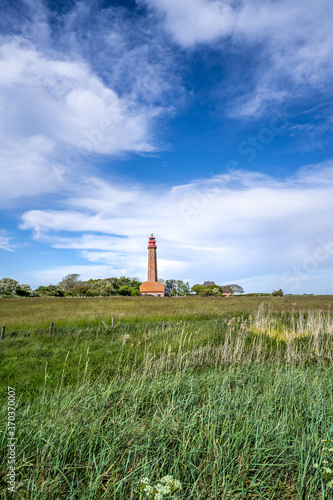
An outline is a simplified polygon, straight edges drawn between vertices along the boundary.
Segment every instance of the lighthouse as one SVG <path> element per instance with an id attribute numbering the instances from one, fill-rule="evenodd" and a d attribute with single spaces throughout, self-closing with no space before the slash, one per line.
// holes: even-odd
<path id="1" fill-rule="evenodd" d="M 140 295 L 146 295 L 160 297 L 164 297 L 165 289 L 164 285 L 158 281 L 157 266 L 157 257 L 156 253 L 157 247 L 155 238 L 152 233 L 148 241 L 148 278 L 147 282 L 143 282 L 140 287 Z"/>

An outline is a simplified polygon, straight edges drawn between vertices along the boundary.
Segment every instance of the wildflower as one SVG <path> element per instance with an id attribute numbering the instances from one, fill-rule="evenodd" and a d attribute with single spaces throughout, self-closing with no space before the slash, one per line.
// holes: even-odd
<path id="1" fill-rule="evenodd" d="M 181 483 L 170 475 L 165 475 L 155 486 L 151 486 L 149 478 L 145 477 L 140 480 L 138 490 L 145 495 L 145 499 L 150 500 L 162 500 L 167 497 L 168 498 L 175 498 L 174 494 L 181 489 Z M 169 496 L 172 495 L 172 497 Z"/>
<path id="2" fill-rule="evenodd" d="M 170 495 L 171 493 L 171 489 L 169 485 L 164 485 L 159 483 L 159 484 L 156 485 L 156 489 L 159 494 L 162 495 Z"/>
<path id="3" fill-rule="evenodd" d="M 160 481 L 161 484 L 165 484 L 173 480 L 173 477 L 171 475 L 167 475 L 163 477 Z"/>
<path id="4" fill-rule="evenodd" d="M 146 485 L 144 489 L 144 491 L 148 498 L 150 498 L 152 494 L 153 490 L 153 487 L 149 485 Z"/>

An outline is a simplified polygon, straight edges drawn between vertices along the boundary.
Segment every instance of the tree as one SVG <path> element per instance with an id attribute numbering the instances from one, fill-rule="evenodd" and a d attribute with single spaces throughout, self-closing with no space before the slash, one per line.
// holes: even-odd
<path id="1" fill-rule="evenodd" d="M 172 279 L 166 280 L 161 279 L 160 281 L 163 285 L 164 283 L 165 291 L 165 296 L 172 296 L 172 293 L 174 293 L 175 283 L 176 285 L 176 280 Z"/>
<path id="2" fill-rule="evenodd" d="M 59 283 L 59 287 L 64 291 L 70 291 L 77 284 L 79 280 L 80 274 L 78 274 L 72 273 L 74 274 L 69 274 L 64 277 Z"/>
<path id="3" fill-rule="evenodd" d="M 63 297 L 64 295 L 64 291 L 56 285 L 51 285 L 51 284 L 48 286 L 41 286 L 36 289 L 35 292 L 37 296 L 52 297 Z"/>
<path id="4" fill-rule="evenodd" d="M 204 285 L 198 284 L 196 284 L 192 286 L 191 291 L 191 292 L 195 292 L 197 295 L 201 295 L 200 294 L 206 287 Z"/>
<path id="5" fill-rule="evenodd" d="M 90 279 L 88 283 L 89 283 L 89 287 L 87 293 L 86 291 L 86 296 L 109 296 L 118 294 L 118 289 L 117 278 L 109 278 L 105 279 Z"/>
<path id="6" fill-rule="evenodd" d="M 35 293 L 28 284 L 20 284 L 16 291 L 16 293 L 18 296 L 22 296 L 29 297 L 35 296 Z"/>
<path id="7" fill-rule="evenodd" d="M 222 294 L 222 287 L 218 285 L 207 285 L 195 284 L 191 289 L 192 292 L 196 292 L 198 296 L 221 296 Z"/>
<path id="8" fill-rule="evenodd" d="M 280 290 L 274 291 L 272 292 L 272 296 L 283 296 L 283 292 L 282 289 L 278 289 Z"/>
<path id="9" fill-rule="evenodd" d="M 177 280 L 173 279 L 165 280 L 161 279 L 160 281 L 165 287 L 165 296 L 185 296 L 190 294 L 190 290 L 189 283 L 182 280 Z"/>
<path id="10" fill-rule="evenodd" d="M 185 296 L 189 295 L 190 291 L 189 283 L 187 281 L 185 284 L 185 282 L 181 280 L 177 280 L 176 283 L 176 295 L 179 296 Z"/>
<path id="11" fill-rule="evenodd" d="M 236 284 L 229 284 L 231 285 L 226 285 L 222 287 L 224 293 L 228 293 L 232 295 L 234 295 L 234 293 L 244 293 L 244 289 L 240 286 Z"/>
<path id="12" fill-rule="evenodd" d="M 15 295 L 16 291 L 19 286 L 19 282 L 10 278 L 4 278 L 0 280 L 0 294 L 3 295 Z"/>
<path id="13" fill-rule="evenodd" d="M 89 289 L 89 282 L 87 281 L 78 281 L 69 291 L 64 294 L 66 295 L 69 293 L 73 294 L 71 295 L 74 296 L 78 296 L 80 297 L 85 296 L 86 293 Z"/>
<path id="14" fill-rule="evenodd" d="M 125 285 L 124 285 L 119 288 L 119 295 L 128 296 L 132 295 L 131 294 L 131 288 L 129 286 Z"/>

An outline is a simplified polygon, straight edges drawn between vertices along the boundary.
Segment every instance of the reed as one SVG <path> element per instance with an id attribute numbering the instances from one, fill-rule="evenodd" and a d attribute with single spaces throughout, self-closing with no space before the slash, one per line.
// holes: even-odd
<path id="1" fill-rule="evenodd" d="M 321 473 L 323 465 L 323 440 L 332 439 L 333 399 L 332 387 L 333 373 L 333 320 L 330 314 L 321 312 L 277 314 L 260 308 L 253 314 L 227 315 L 216 320 L 155 322 L 115 323 L 114 328 L 64 326 L 55 330 L 53 338 L 42 328 L 9 328 L 0 345 L 2 389 L 6 390 L 7 383 L 15 387 L 19 402 L 17 418 L 17 463 L 18 479 L 17 498 L 46 499 L 108 499 L 139 500 L 141 478 L 149 478 L 154 485 L 164 476 L 170 475 L 183 485 L 177 498 L 188 499 L 329 499 L 331 492 Z M 11 498 L 5 488 L 6 454 L 2 452 L 0 465 L 2 486 L 1 498 Z M 5 418 L 7 407 L 2 404 L 0 445 L 4 450 L 6 445 Z"/>

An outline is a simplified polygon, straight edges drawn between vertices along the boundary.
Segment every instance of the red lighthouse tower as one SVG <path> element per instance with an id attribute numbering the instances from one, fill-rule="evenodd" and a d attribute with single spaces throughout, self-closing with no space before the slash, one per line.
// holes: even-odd
<path id="1" fill-rule="evenodd" d="M 148 243 L 148 281 L 143 283 L 140 287 L 140 295 L 160 296 L 164 296 L 165 289 L 164 285 L 160 282 L 158 282 L 157 265 L 157 258 L 156 251 L 157 247 L 156 245 L 156 241 L 152 233 Z"/>

